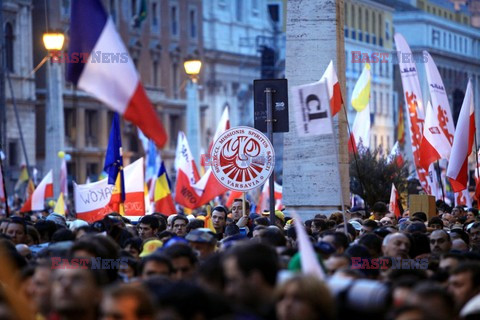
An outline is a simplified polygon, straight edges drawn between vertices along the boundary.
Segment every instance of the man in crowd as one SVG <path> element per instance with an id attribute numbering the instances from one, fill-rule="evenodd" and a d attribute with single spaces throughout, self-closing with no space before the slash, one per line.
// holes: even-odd
<path id="1" fill-rule="evenodd" d="M 272 298 L 276 282 L 277 273 L 279 269 L 277 253 L 271 247 L 258 243 L 250 243 L 232 248 L 224 258 L 223 265 L 226 280 L 225 291 L 226 295 L 233 301 L 237 302 L 242 308 L 242 312 L 267 319 L 274 319 L 273 302 Z"/>
<path id="2" fill-rule="evenodd" d="M 148 215 L 146 216 L 145 216 L 139 221 L 137 229 L 139 235 L 142 240 L 145 240 L 149 238 L 156 237 L 156 235 L 159 229 L 159 222 L 157 218 L 153 216 L 149 215 Z"/>
<path id="3" fill-rule="evenodd" d="M 405 234 L 397 232 L 398 233 L 388 234 L 384 239 L 382 245 L 382 252 L 384 256 L 395 258 L 400 258 L 404 259 L 408 258 L 408 253 L 410 249 L 411 243 L 409 239 Z"/>
<path id="4" fill-rule="evenodd" d="M 449 234 L 444 230 L 434 230 L 430 235 L 430 250 L 433 254 L 438 255 L 446 254 L 450 251 L 452 246 L 452 242 Z"/>
<path id="5" fill-rule="evenodd" d="M 178 215 L 172 219 L 172 231 L 179 237 L 185 237 L 185 236 L 187 232 L 187 225 L 189 221 L 185 216 L 181 215 Z"/>
<path id="6" fill-rule="evenodd" d="M 461 264 L 456 268 L 452 271 L 448 281 L 448 288 L 453 295 L 455 300 L 456 307 L 459 311 L 471 298 L 480 293 L 480 263 L 476 262 L 466 262 Z"/>
<path id="7" fill-rule="evenodd" d="M 218 206 L 213 209 L 212 214 L 212 218 L 211 216 L 213 226 L 216 232 L 216 236 L 219 241 L 223 236 L 224 231 L 225 229 L 227 218 L 228 213 L 226 208 L 222 206 Z"/>
<path id="8" fill-rule="evenodd" d="M 137 285 L 121 284 L 107 290 L 102 300 L 101 306 L 102 320 L 116 320 L 120 319 L 131 320 L 153 320 L 155 317 L 155 311 L 151 295 L 142 287 Z"/>

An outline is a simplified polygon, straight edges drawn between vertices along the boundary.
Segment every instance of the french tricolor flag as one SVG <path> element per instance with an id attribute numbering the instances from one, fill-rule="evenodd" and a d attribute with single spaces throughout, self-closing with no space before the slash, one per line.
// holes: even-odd
<path id="1" fill-rule="evenodd" d="M 115 27 L 114 21 L 107 14 L 100 0 L 76 0 L 72 1 L 69 47 L 68 54 L 69 60 L 67 64 L 67 80 L 94 96 L 113 110 L 121 114 L 127 120 L 139 127 L 145 135 L 152 139 L 159 147 L 163 147 L 167 138 L 166 132 L 146 94 L 130 56 L 126 59 L 113 59 L 113 57 L 124 57 L 129 54 Z M 88 53 L 89 57 L 83 63 L 81 59 L 73 59 L 83 53 Z"/>

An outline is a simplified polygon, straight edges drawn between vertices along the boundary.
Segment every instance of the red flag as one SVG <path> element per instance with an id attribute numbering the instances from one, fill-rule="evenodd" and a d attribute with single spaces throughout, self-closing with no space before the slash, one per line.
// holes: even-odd
<path id="1" fill-rule="evenodd" d="M 186 138 L 183 132 L 180 132 L 177 148 L 177 153 L 175 161 L 177 165 L 177 179 L 175 195 L 175 201 L 186 208 L 193 209 L 200 207 L 210 201 L 217 196 L 229 190 L 220 184 L 214 176 L 211 169 L 208 169 L 204 176 L 198 179 L 198 172 Z"/>
<path id="2" fill-rule="evenodd" d="M 327 83 L 328 92 L 330 101 L 331 113 L 332 118 L 340 111 L 343 104 L 343 98 L 341 93 L 340 86 L 337 75 L 335 69 L 333 65 L 333 61 L 330 62 L 321 79 L 320 80 L 326 79 Z"/>
<path id="3" fill-rule="evenodd" d="M 401 216 L 400 201 L 400 196 L 396 188 L 392 182 L 391 196 L 390 197 L 389 208 L 390 212 L 394 213 L 398 220 Z"/>
<path id="4" fill-rule="evenodd" d="M 44 210 L 45 208 L 45 199 L 53 197 L 53 177 L 52 170 L 50 170 L 24 204 L 20 210 L 20 212 L 24 212 Z"/>
<path id="5" fill-rule="evenodd" d="M 227 208 L 230 208 L 233 203 L 235 199 L 241 198 L 243 194 L 241 191 L 230 190 L 230 193 L 228 198 L 226 204 L 225 204 Z"/>
<path id="6" fill-rule="evenodd" d="M 467 87 L 466 93 L 458 119 L 457 126 L 455 133 L 451 155 L 447 170 L 447 176 L 452 186 L 453 192 L 459 192 L 467 188 L 468 178 L 468 157 L 471 153 L 474 140 L 475 129 L 474 108 L 472 86 L 469 80 Z"/>

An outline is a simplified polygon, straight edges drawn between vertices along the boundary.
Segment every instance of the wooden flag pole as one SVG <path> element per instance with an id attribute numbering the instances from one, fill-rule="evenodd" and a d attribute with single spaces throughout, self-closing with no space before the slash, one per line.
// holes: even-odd
<path id="1" fill-rule="evenodd" d="M 246 212 L 246 192 L 242 192 L 242 209 L 243 215 L 248 217 L 249 216 Z"/>

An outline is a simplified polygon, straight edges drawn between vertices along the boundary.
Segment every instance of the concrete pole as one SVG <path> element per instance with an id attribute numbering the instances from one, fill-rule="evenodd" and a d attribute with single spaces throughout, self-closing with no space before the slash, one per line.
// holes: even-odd
<path id="1" fill-rule="evenodd" d="M 348 147 L 347 126 L 344 109 L 334 119 L 335 132 L 338 138 L 339 166 L 334 153 L 333 136 L 325 136 L 309 138 L 299 138 L 296 131 L 293 105 L 290 99 L 290 132 L 285 134 L 284 141 L 284 156 L 283 199 L 287 209 L 295 209 L 302 218 L 311 218 L 314 214 L 321 213 L 329 214 L 341 208 L 341 193 L 348 204 L 349 194 Z M 344 0 L 289 0 L 287 8 L 286 57 L 286 76 L 290 87 L 314 82 L 319 80 L 331 60 L 333 60 L 345 100 L 346 100 L 345 79 L 344 28 Z M 337 175 L 340 166 L 341 186 Z"/>
<path id="2" fill-rule="evenodd" d="M 64 109 L 63 97 L 62 68 L 61 63 L 53 63 L 49 60 L 47 63 L 47 93 L 46 116 L 46 141 L 45 160 L 44 175 L 51 169 L 53 170 L 53 175 L 54 197 L 57 198 L 60 192 L 60 172 L 61 160 L 58 156 L 58 151 L 64 151 L 65 146 Z"/>
<path id="3" fill-rule="evenodd" d="M 200 124 L 199 99 L 198 90 L 198 86 L 195 80 L 189 79 L 186 88 L 187 95 L 187 99 L 186 126 L 187 137 L 193 157 L 198 167 L 200 164 L 201 137 Z"/>

